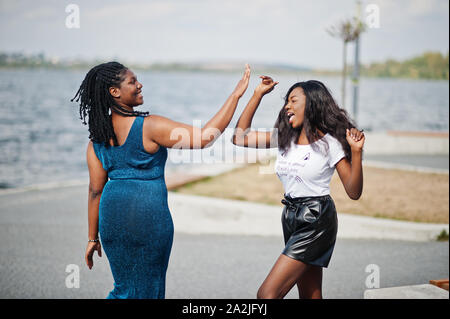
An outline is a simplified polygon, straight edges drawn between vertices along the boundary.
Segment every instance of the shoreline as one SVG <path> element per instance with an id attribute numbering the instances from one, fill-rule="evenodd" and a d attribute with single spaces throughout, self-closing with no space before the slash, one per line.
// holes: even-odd
<path id="1" fill-rule="evenodd" d="M 127 61 L 122 62 L 134 70 L 141 72 L 157 72 L 174 73 L 179 72 L 236 74 L 241 73 L 241 67 L 245 62 L 229 61 L 191 62 L 143 63 Z M 289 75 L 308 74 L 315 76 L 327 76 L 340 77 L 342 72 L 340 69 L 321 69 L 291 64 L 277 63 L 262 63 L 254 62 L 253 70 L 260 73 L 285 74 Z M 94 61 L 74 61 L 55 64 L 47 60 L 42 64 L 4 64 L 0 65 L 0 70 L 12 71 L 17 70 L 50 70 L 73 71 L 81 71 L 85 72 L 96 65 L 105 62 L 104 58 Z M 423 81 L 450 81 L 445 77 L 436 77 L 399 75 L 369 74 L 362 71 L 359 79 L 373 79 Z"/>

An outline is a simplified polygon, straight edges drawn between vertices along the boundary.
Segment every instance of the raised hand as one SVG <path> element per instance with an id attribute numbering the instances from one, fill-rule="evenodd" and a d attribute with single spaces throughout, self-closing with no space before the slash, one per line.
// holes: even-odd
<path id="1" fill-rule="evenodd" d="M 267 76 L 260 76 L 260 77 L 262 80 L 260 84 L 256 87 L 255 92 L 257 94 L 264 95 L 271 92 L 274 88 L 279 82 L 274 82 L 272 78 Z"/>
<path id="2" fill-rule="evenodd" d="M 246 63 L 245 70 L 243 76 L 239 82 L 238 83 L 233 93 L 235 95 L 239 98 L 243 95 L 248 87 L 250 76 L 250 66 L 247 64 Z"/>
<path id="3" fill-rule="evenodd" d="M 364 145 L 365 139 L 364 133 L 355 128 L 350 128 L 352 129 L 347 129 L 346 134 L 346 139 L 350 146 L 352 150 L 362 151 Z"/>

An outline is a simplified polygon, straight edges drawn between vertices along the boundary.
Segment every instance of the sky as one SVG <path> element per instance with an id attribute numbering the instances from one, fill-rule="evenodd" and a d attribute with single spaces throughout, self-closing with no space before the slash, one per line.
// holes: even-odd
<path id="1" fill-rule="evenodd" d="M 0 52 L 45 53 L 49 57 L 99 59 L 117 59 L 124 63 L 187 62 L 234 62 L 287 64 L 318 69 L 339 69 L 342 64 L 342 42 L 328 34 L 326 29 L 344 19 L 353 17 L 357 12 L 356 0 L 150 0 L 110 1 L 60 0 L 0 0 Z M 447 53 L 449 46 L 449 0 L 366 0 L 361 2 L 361 18 L 374 24 L 361 38 L 361 63 L 369 63 L 384 60 L 388 58 L 406 59 L 429 50 Z M 66 24 L 68 17 L 73 18 L 74 11 L 65 12 L 68 4 L 75 4 L 79 10 L 79 28 L 68 28 Z M 349 62 L 353 59 L 353 47 L 351 44 L 348 55 Z M 379 25 L 375 24 L 378 10 Z"/>

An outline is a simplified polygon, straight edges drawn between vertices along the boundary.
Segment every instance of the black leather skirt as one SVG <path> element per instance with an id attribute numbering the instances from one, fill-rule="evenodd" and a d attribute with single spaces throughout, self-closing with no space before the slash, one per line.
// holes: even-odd
<path id="1" fill-rule="evenodd" d="M 316 197 L 306 197 L 292 198 L 287 196 L 281 201 L 285 206 L 282 213 L 282 224 L 285 244 L 284 255 L 308 264 L 323 267 L 327 267 L 331 258 L 336 240 L 338 225 L 337 215 L 334 203 L 330 195 Z"/>

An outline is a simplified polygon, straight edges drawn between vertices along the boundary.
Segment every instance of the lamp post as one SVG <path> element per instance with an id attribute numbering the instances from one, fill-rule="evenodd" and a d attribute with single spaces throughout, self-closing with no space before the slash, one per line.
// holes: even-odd
<path id="1" fill-rule="evenodd" d="M 353 91 L 353 105 L 352 110 L 353 114 L 353 118 L 357 125 L 358 110 L 359 88 L 359 77 L 360 69 L 359 71 L 360 66 L 359 62 L 360 40 L 360 33 L 359 31 L 355 39 L 355 45 L 354 64 L 352 77 Z M 357 13 L 355 22 L 357 26 L 361 26 L 361 1 L 357 1 Z"/>

